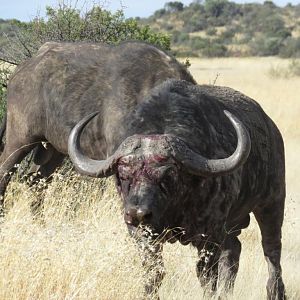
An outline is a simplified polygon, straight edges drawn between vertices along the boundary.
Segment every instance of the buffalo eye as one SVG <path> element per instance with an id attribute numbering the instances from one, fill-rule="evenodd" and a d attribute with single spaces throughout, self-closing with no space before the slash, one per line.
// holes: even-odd
<path id="1" fill-rule="evenodd" d="M 128 180 L 122 180 L 121 178 L 121 191 L 125 194 L 127 195 L 129 193 L 131 186 L 131 182 Z"/>
<path id="2" fill-rule="evenodd" d="M 177 172 L 175 171 L 177 171 L 175 167 L 171 165 L 165 165 L 167 166 L 163 166 L 158 169 L 160 179 L 166 179 L 164 178 L 170 179 L 174 178 L 175 175 L 176 177 Z"/>
<path id="3" fill-rule="evenodd" d="M 177 169 L 173 166 L 167 166 L 165 170 L 163 171 L 161 179 L 168 183 L 173 182 L 174 182 L 175 179 L 176 181 L 177 173 Z"/>
<path id="4" fill-rule="evenodd" d="M 123 165 L 122 165 L 118 167 L 118 175 L 121 180 L 129 180 L 131 174 L 130 173 L 131 170 L 130 167 Z"/>
<path id="5" fill-rule="evenodd" d="M 129 172 L 129 168 L 123 166 L 119 166 L 118 171 L 118 173 L 117 178 L 118 176 L 119 183 L 121 190 L 122 193 L 127 194 L 129 193 L 131 187 L 131 183 L 132 179 Z"/>
<path id="6" fill-rule="evenodd" d="M 174 188 L 174 182 L 176 182 L 177 172 L 176 168 L 172 166 L 165 166 L 160 168 L 160 176 L 159 185 L 160 189 L 164 195 L 168 196 L 170 191 L 176 190 Z"/>

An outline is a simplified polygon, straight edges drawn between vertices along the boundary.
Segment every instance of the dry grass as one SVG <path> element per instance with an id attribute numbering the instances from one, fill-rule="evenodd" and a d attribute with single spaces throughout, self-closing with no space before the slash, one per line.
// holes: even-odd
<path id="1" fill-rule="evenodd" d="M 30 211 L 30 203 L 36 199 L 36 193 L 16 180 L 10 185 L 6 200 L 9 211 L 1 225 L 0 238 L 0 267 L 2 274 L 0 281 L 0 299 L 140 299 L 145 278 L 136 247 L 127 234 L 123 220 L 120 205 L 112 181 L 87 180 L 83 181 L 76 176 L 69 176 L 63 180 L 58 173 L 45 193 L 44 216 L 34 220 Z M 267 75 L 268 68 L 273 64 L 286 64 L 277 58 L 242 59 L 191 60 L 191 71 L 199 83 L 212 83 L 219 73 L 216 84 L 230 86 L 243 92 L 258 100 L 279 126 L 285 138 L 286 145 L 288 190 L 286 216 L 283 232 L 283 252 L 282 257 L 283 273 L 289 299 L 300 299 L 299 255 L 300 251 L 299 228 L 299 190 L 296 176 L 300 165 L 298 158 L 300 147 L 299 122 L 300 104 L 298 98 L 300 78 L 272 80 Z M 161 299 L 203 299 L 203 293 L 197 281 L 195 272 L 196 252 L 191 247 L 176 245 L 165 245 L 164 256 L 167 274 L 160 290 Z M 267 268 L 260 244 L 260 236 L 256 225 L 253 221 L 249 228 L 243 232 L 241 237 L 243 245 L 240 269 L 234 292 L 228 299 L 262 299 L 266 297 L 265 286 L 267 275 Z"/>

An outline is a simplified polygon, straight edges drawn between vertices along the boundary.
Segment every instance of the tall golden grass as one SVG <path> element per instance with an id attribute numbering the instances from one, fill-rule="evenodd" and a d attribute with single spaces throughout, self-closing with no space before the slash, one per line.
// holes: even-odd
<path id="1" fill-rule="evenodd" d="M 140 262 L 139 255 L 134 243 L 128 235 L 123 220 L 120 202 L 111 179 L 106 180 L 82 179 L 73 174 L 62 178 L 60 174 L 56 174 L 53 181 L 43 193 L 44 200 L 43 215 L 33 218 L 30 207 L 32 202 L 36 201 L 38 194 L 16 178 L 10 185 L 6 196 L 7 214 L 0 226 L 0 299 L 115 299 L 141 299 L 146 276 Z M 300 275 L 299 200 L 300 192 L 297 175 L 300 164 L 298 158 L 300 147 L 299 121 L 300 107 L 299 95 L 300 79 L 296 78 L 274 80 L 268 77 L 268 69 L 276 64 L 285 65 L 286 61 L 273 58 L 261 58 L 239 59 L 209 59 L 192 60 L 191 71 L 199 83 L 214 83 L 229 86 L 241 91 L 257 100 L 278 125 L 285 139 L 287 164 L 287 194 L 286 215 L 283 230 L 283 249 L 282 258 L 283 274 L 289 299 L 300 299 Z M 166 244 L 163 253 L 167 274 L 159 291 L 161 299 L 203 299 L 203 292 L 196 278 L 195 266 L 197 259 L 196 250 L 188 246 L 176 245 Z M 227 299 L 264 299 L 266 295 L 265 286 L 267 278 L 267 268 L 260 243 L 260 234 L 254 219 L 241 236 L 243 247 L 239 272 L 233 294 Z"/>

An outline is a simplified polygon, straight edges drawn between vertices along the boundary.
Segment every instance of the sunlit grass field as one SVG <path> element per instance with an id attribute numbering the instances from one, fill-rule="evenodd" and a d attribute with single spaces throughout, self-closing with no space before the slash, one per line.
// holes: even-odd
<path id="1" fill-rule="evenodd" d="M 36 192 L 17 178 L 10 184 L 6 199 L 8 212 L 0 227 L 0 299 L 100 299 L 106 300 L 141 299 L 145 277 L 138 252 L 124 225 L 120 201 L 115 191 L 112 180 L 82 179 L 75 174 L 62 177 L 60 174 L 56 174 L 53 181 L 43 193 L 44 200 L 43 215 L 33 218 L 30 207 L 37 197 Z M 283 248 L 282 259 L 283 275 L 289 299 L 300 299 L 300 223 L 299 210 L 300 189 L 298 183 L 300 144 L 300 78 L 276 79 L 269 77 L 269 71 L 271 67 L 286 66 L 289 62 L 274 58 L 227 58 L 225 59 L 203 59 L 191 60 L 191 72 L 200 84 L 212 84 L 230 86 L 256 99 L 273 119 L 279 127 L 284 137 L 286 147 L 287 181 L 286 215 L 283 230 Z M 177 244 L 165 244 L 163 255 L 167 274 L 160 289 L 160 299 L 165 300 L 203 299 L 203 292 L 196 278 L 195 266 L 197 259 L 196 252 L 192 247 Z M 260 233 L 253 219 L 249 228 L 242 233 L 241 238 L 243 246 L 240 268 L 234 292 L 228 299 L 266 299 L 265 285 L 267 278 L 267 268 L 260 243 Z"/>

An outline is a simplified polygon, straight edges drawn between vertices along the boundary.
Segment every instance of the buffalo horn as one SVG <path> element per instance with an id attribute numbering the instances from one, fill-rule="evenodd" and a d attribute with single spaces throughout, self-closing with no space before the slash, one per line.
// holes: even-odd
<path id="1" fill-rule="evenodd" d="M 211 176 L 216 176 L 229 173 L 235 170 L 245 163 L 247 159 L 250 152 L 251 146 L 251 142 L 249 134 L 247 130 L 240 120 L 228 111 L 223 111 L 227 117 L 231 122 L 237 134 L 237 146 L 233 154 L 227 158 L 219 159 L 208 159 L 193 151 L 185 145 L 183 141 L 178 143 L 179 140 L 172 142 L 173 154 L 174 158 L 187 169 L 188 172 L 198 176 L 202 176 L 206 177 Z"/>
<path id="2" fill-rule="evenodd" d="M 105 160 L 96 160 L 89 158 L 83 154 L 80 145 L 80 137 L 83 130 L 87 123 L 98 114 L 98 112 L 94 112 L 81 120 L 72 130 L 69 136 L 68 143 L 68 152 L 69 156 L 75 167 L 80 173 L 94 177 L 104 177 L 112 175 L 114 172 L 114 167 L 116 163 L 115 155 L 111 156 Z"/>

